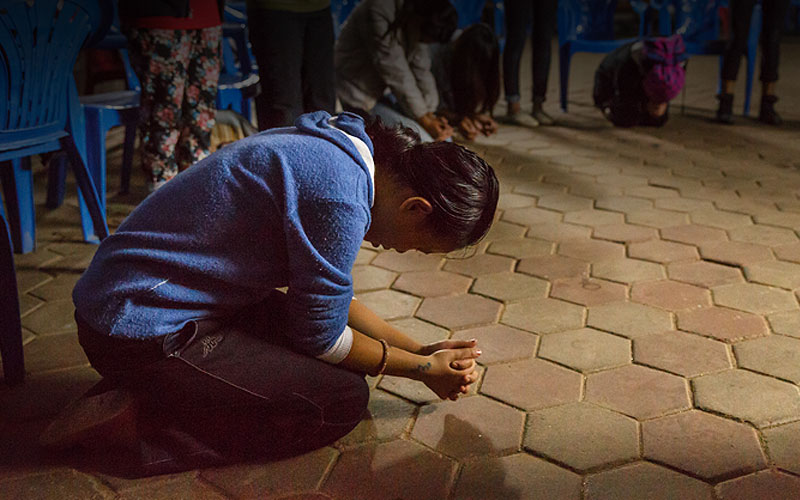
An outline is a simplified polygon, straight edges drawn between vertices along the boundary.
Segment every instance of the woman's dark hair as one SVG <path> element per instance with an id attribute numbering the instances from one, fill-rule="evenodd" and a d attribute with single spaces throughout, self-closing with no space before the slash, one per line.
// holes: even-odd
<path id="1" fill-rule="evenodd" d="M 373 144 L 375 163 L 387 168 L 392 176 L 412 189 L 415 194 L 428 200 L 434 209 L 431 214 L 432 228 L 437 234 L 452 241 L 460 248 L 475 244 L 485 236 L 493 222 L 499 195 L 499 184 L 492 167 L 475 153 L 452 142 L 421 143 L 417 132 L 402 126 L 388 127 L 377 118 L 366 127 L 366 132 Z"/>
<path id="2" fill-rule="evenodd" d="M 402 6 L 396 13 L 395 20 L 389 25 L 386 35 L 393 34 L 400 30 L 405 30 L 413 18 L 421 19 L 419 35 L 427 41 L 439 43 L 447 43 L 457 28 L 458 20 L 458 13 L 449 0 L 405 0 Z"/>
<path id="3" fill-rule="evenodd" d="M 500 52 L 497 38 L 491 28 L 484 24 L 476 24 L 466 28 L 454 42 L 452 51 L 451 84 L 453 92 L 455 111 L 459 116 L 468 116 L 477 112 L 482 113 L 491 112 L 499 98 L 500 88 L 500 73 L 499 64 Z"/>

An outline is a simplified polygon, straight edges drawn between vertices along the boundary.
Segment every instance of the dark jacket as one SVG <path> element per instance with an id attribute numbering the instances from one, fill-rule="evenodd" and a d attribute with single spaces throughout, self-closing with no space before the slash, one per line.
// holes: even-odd
<path id="1" fill-rule="evenodd" d="M 668 120 L 668 111 L 662 116 L 658 118 L 653 117 L 646 111 L 647 98 L 643 89 L 642 82 L 648 68 L 643 68 L 633 55 L 632 48 L 636 42 L 631 42 L 620 47 L 606 56 L 600 64 L 595 74 L 595 81 L 593 94 L 595 106 L 601 109 L 606 117 L 616 126 L 627 127 L 639 125 L 661 126 Z"/>
<path id="2" fill-rule="evenodd" d="M 189 17 L 190 9 L 190 0 L 119 0 L 119 14 L 121 19 L 135 19 L 144 17 L 165 16 L 184 18 Z M 224 19 L 224 0 L 216 0 L 219 9 L 220 19 Z"/>

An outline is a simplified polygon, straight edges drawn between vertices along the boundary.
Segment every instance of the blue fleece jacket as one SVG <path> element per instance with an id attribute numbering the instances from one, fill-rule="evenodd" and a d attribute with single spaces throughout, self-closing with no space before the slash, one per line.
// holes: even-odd
<path id="1" fill-rule="evenodd" d="M 91 264 L 74 288 L 73 299 L 79 316 L 97 331 L 120 337 L 143 338 L 163 335 L 181 329 L 189 320 L 226 316 L 264 299 L 271 289 L 288 286 L 289 307 L 285 332 L 299 350 L 315 357 L 331 347 L 345 328 L 352 294 L 351 268 L 369 225 L 373 194 L 372 173 L 352 141 L 342 131 L 363 141 L 373 151 L 361 118 L 345 112 L 331 122 L 329 113 L 317 112 L 300 116 L 293 127 L 266 131 L 231 144 L 183 172 L 142 202 L 112 235 L 102 242 Z"/>

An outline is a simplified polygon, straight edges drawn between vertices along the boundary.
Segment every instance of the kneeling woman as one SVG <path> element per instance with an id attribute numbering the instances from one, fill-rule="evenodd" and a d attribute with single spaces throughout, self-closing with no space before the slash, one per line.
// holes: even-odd
<path id="1" fill-rule="evenodd" d="M 125 443 L 137 453 L 129 475 L 155 474 L 252 457 L 285 457 L 324 446 L 347 434 L 362 418 L 370 394 L 363 374 L 389 374 L 421 380 L 441 398 L 457 399 L 477 377 L 474 360 L 480 353 L 474 341 L 444 341 L 424 346 L 387 324 L 354 298 L 351 270 L 363 240 L 399 251 L 447 252 L 476 243 L 490 228 L 498 197 L 498 183 L 492 168 L 475 154 L 453 143 L 422 144 L 410 129 L 384 127 L 379 121 L 366 126 L 360 117 L 346 113 L 334 118 L 322 111 L 301 116 L 293 127 L 267 131 L 231 144 L 180 175 L 144 201 L 101 246 L 73 292 L 80 341 L 91 363 L 105 379 L 44 431 L 41 442 L 60 449 L 86 440 Z"/>
<path id="2" fill-rule="evenodd" d="M 666 38 L 655 38 L 642 40 L 625 44 L 606 56 L 596 70 L 593 95 L 595 104 L 614 125 L 621 127 L 629 127 L 639 125 L 661 127 L 668 119 L 668 103 L 679 94 L 684 85 L 686 56 L 683 41 L 679 34 Z"/>

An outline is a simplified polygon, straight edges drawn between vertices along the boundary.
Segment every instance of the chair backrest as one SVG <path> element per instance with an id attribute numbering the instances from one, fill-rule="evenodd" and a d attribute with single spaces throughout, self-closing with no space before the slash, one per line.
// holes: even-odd
<path id="1" fill-rule="evenodd" d="M 5 102 L 0 119 L 0 151 L 7 144 L 15 143 L 64 129 L 66 124 L 68 79 L 72 77 L 72 70 L 81 47 L 101 17 L 99 2 L 88 0 L 38 0 L 31 2 L 24 0 L 4 0 L 0 12 L 0 74 L 0 100 Z"/>
<path id="2" fill-rule="evenodd" d="M 610 40 L 614 38 L 614 15 L 617 5 L 617 0 L 558 0 L 558 32 L 560 40 Z"/>
<path id="3" fill-rule="evenodd" d="M 719 10 L 726 4 L 725 0 L 675 0 L 675 22 L 673 32 L 681 35 L 686 42 L 706 42 L 720 39 L 720 19 Z"/>

